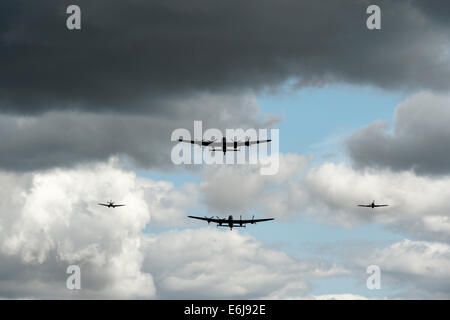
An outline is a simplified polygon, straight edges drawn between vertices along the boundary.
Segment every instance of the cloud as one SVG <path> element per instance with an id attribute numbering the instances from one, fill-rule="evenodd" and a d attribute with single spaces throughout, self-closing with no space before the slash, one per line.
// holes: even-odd
<path id="1" fill-rule="evenodd" d="M 445 25 L 449 23 L 447 13 L 450 9 L 449 3 L 445 0 L 438 0 L 431 2 L 424 0 L 413 0 L 413 4 L 419 8 L 423 13 L 431 18 L 431 20 L 438 24 L 443 24 Z"/>
<path id="2" fill-rule="evenodd" d="M 448 236 L 450 207 L 447 200 L 450 196 L 450 176 L 421 176 L 412 171 L 394 171 L 387 169 L 371 168 L 357 169 L 348 164 L 328 162 L 317 165 L 312 165 L 309 157 L 293 154 L 280 154 L 280 172 L 272 177 L 259 175 L 258 166 L 211 167 L 205 168 L 203 179 L 199 186 L 200 201 L 206 205 L 210 213 L 223 214 L 232 213 L 236 216 L 251 217 L 255 212 L 268 217 L 274 217 L 278 220 L 289 220 L 306 217 L 316 222 L 341 226 L 351 228 L 360 225 L 377 223 L 392 229 L 396 232 L 400 232 L 424 239 L 438 241 L 450 241 Z M 389 207 L 371 210 L 356 205 L 370 203 L 374 200 L 379 204 L 386 203 Z"/>
<path id="3" fill-rule="evenodd" d="M 7 297 L 81 297 L 101 296 L 111 298 L 124 298 L 151 297 L 155 292 L 152 276 L 141 272 L 140 268 L 143 258 L 140 248 L 141 244 L 140 233 L 150 219 L 150 214 L 143 196 L 143 191 L 134 174 L 120 169 L 112 163 L 89 168 L 81 167 L 70 170 L 55 170 L 18 175 L 14 188 L 8 188 L 14 175 L 6 173 L 0 174 L 1 192 L 4 200 L 0 213 L 1 228 L 0 233 L 0 259 L 2 263 L 0 281 L 2 282 L 0 295 Z M 65 289 L 66 269 L 71 264 L 81 265 L 83 293 L 77 294 Z M 124 210 L 109 210 L 96 204 L 106 199 L 113 199 L 127 204 Z"/>
<path id="4" fill-rule="evenodd" d="M 279 220 L 289 220 L 306 217 L 316 222 L 341 226 L 351 228 L 360 225 L 376 223 L 412 236 L 435 241 L 449 241 L 448 232 L 450 228 L 449 204 L 450 176 L 421 176 L 412 171 L 393 171 L 388 169 L 372 168 L 357 169 L 348 164 L 327 162 L 317 165 L 312 165 L 311 158 L 294 153 L 286 154 L 280 153 L 280 171 L 274 176 L 264 176 L 260 174 L 258 165 L 208 166 L 203 171 L 203 178 L 201 182 L 176 188 L 172 185 L 164 182 L 153 183 L 146 191 L 155 207 L 154 211 L 164 213 L 158 216 L 158 223 L 175 226 L 173 217 L 183 217 L 183 211 L 205 206 L 209 215 L 218 215 L 231 214 L 248 218 L 255 214 L 261 217 L 273 217 Z M 386 203 L 389 207 L 378 209 L 364 209 L 356 204 L 367 204 L 374 200 L 379 204 Z M 161 199 L 156 200 L 157 195 L 163 195 Z"/>
<path id="5" fill-rule="evenodd" d="M 108 111 L 132 113 L 172 114 L 178 112 L 169 106 L 161 107 L 166 100 L 174 97 L 185 98 L 197 93 L 239 93 L 243 90 L 257 90 L 276 87 L 290 79 L 299 79 L 299 85 L 317 85 L 333 82 L 373 85 L 384 88 L 425 88 L 444 90 L 449 89 L 448 27 L 437 23 L 441 10 L 428 10 L 418 1 L 379 1 L 382 11 L 382 31 L 370 31 L 366 27 L 368 1 L 276 1 L 229 1 L 219 4 L 203 0 L 185 1 L 131 1 L 125 6 L 119 1 L 77 1 L 82 11 L 82 31 L 69 31 L 66 27 L 66 9 L 70 2 L 49 0 L 37 3 L 8 0 L 0 4 L 0 69 L 0 100 L 3 111 L 18 114 L 34 114 L 54 110 L 85 110 L 91 112 Z"/>
<path id="6" fill-rule="evenodd" d="M 3 155 L 0 160 L 0 168 L 15 171 L 29 171 L 57 167 L 69 167 L 81 163 L 106 161 L 112 156 L 118 156 L 131 160 L 137 167 L 169 169 L 173 167 L 170 157 L 171 149 L 176 144 L 170 140 L 172 131 L 178 128 L 185 128 L 193 134 L 194 120 L 202 120 L 204 130 L 211 128 L 248 128 L 271 127 L 278 120 L 271 116 L 264 117 L 260 110 L 256 97 L 250 93 L 237 96 L 202 94 L 191 99 L 171 101 L 178 114 L 173 117 L 146 115 L 107 113 L 100 114 L 91 112 L 59 111 L 30 116 L 0 115 L 0 151 Z"/>
<path id="7" fill-rule="evenodd" d="M 420 176 L 411 171 L 394 172 L 389 170 L 370 169 L 358 170 L 344 164 L 326 163 L 308 171 L 302 184 L 297 186 L 304 195 L 304 214 L 310 216 L 315 220 L 349 227 L 367 223 L 380 223 L 401 232 L 405 232 L 414 236 L 437 241 L 450 241 L 447 230 L 448 226 L 449 206 L 448 202 L 450 182 L 450 177 L 430 177 Z M 377 209 L 369 209 L 357 207 L 356 205 L 370 203 L 373 199 L 378 203 L 388 203 L 389 207 Z"/>
<path id="8" fill-rule="evenodd" d="M 203 180 L 200 185 L 205 203 L 211 211 L 221 213 L 242 211 L 244 217 L 250 213 L 244 212 L 250 210 L 263 212 L 267 215 L 273 216 L 277 218 L 285 218 L 294 210 L 295 202 L 292 192 L 297 191 L 291 187 L 299 182 L 300 176 L 306 168 L 310 158 L 293 153 L 289 154 L 279 154 L 279 170 L 277 174 L 273 175 L 260 175 L 259 165 L 217 166 L 205 168 Z M 294 196 L 301 197 L 300 193 Z"/>
<path id="9" fill-rule="evenodd" d="M 357 264 L 365 266 L 368 261 L 379 266 L 381 271 L 381 286 L 385 286 L 399 288 L 403 288 L 397 295 L 404 298 L 423 299 L 448 299 L 450 292 L 449 269 L 450 271 L 450 246 L 445 243 L 421 241 L 413 241 L 406 239 L 393 244 L 386 248 L 373 251 L 365 257 L 356 259 Z"/>
<path id="10" fill-rule="evenodd" d="M 412 170 L 394 171 L 386 169 L 368 167 L 359 169 L 345 163 L 325 162 L 314 166 L 310 161 L 310 157 L 293 154 L 280 154 L 280 172 L 273 176 L 263 176 L 259 174 L 258 166 L 210 167 L 205 168 L 202 182 L 198 186 L 200 196 L 199 201 L 205 204 L 210 213 L 223 214 L 232 213 L 236 216 L 242 214 L 243 218 L 250 217 L 255 213 L 281 220 L 289 220 L 306 217 L 316 222 L 341 226 L 348 228 L 366 224 L 380 224 L 397 232 L 432 241 L 450 241 L 448 234 L 450 227 L 449 204 L 450 176 L 427 176 L 419 175 Z M 389 207 L 374 209 L 361 208 L 356 205 L 370 203 L 374 200 L 379 204 L 389 204 Z"/>
<path id="11" fill-rule="evenodd" d="M 187 224 L 186 215 L 189 210 L 198 207 L 201 203 L 201 195 L 198 185 L 191 183 L 185 184 L 179 187 L 175 187 L 172 183 L 164 181 L 155 181 L 147 179 L 140 179 L 140 183 L 144 189 L 144 198 L 149 206 L 149 210 L 152 214 L 152 226 L 161 226 L 168 227 L 181 226 Z"/>
<path id="12" fill-rule="evenodd" d="M 347 149 L 352 160 L 357 167 L 374 167 L 389 168 L 393 170 L 407 170 L 411 169 L 420 174 L 450 174 L 450 165 L 448 159 L 450 155 L 450 131 L 448 125 L 450 121 L 450 95 L 439 95 L 428 92 L 422 92 L 412 96 L 398 106 L 395 112 L 395 120 L 391 132 L 388 123 L 378 121 L 356 131 L 347 141 Z"/>
<path id="13" fill-rule="evenodd" d="M 250 236 L 233 231 L 220 231 L 214 228 L 174 231 L 158 234 L 147 234 L 142 231 L 154 220 L 157 225 L 167 226 L 180 224 L 177 220 L 185 221 L 186 207 L 198 205 L 196 198 L 185 191 L 196 190 L 190 184 L 175 188 L 171 183 L 139 177 L 121 167 L 113 158 L 110 162 L 89 166 L 80 166 L 70 169 L 57 169 L 27 173 L 0 172 L 0 298 L 134 299 L 139 298 L 257 298 L 308 295 L 310 279 L 329 277 L 346 273 L 344 268 L 322 261 L 302 261 L 274 249 Z M 73 291 L 66 289 L 67 267 L 74 264 L 81 267 L 81 290 Z M 107 199 L 125 203 L 125 207 L 113 209 L 97 206 L 98 202 Z"/>
<path id="14" fill-rule="evenodd" d="M 273 299 L 277 298 L 285 299 L 290 295 L 306 295 L 309 291 L 309 280 L 317 278 L 328 277 L 345 274 L 346 270 L 335 265 L 310 261 L 299 261 L 282 252 L 268 248 L 252 237 L 233 231 L 220 231 L 214 228 L 194 229 L 171 231 L 166 233 L 147 237 L 145 246 L 147 254 L 144 264 L 144 270 L 151 271 L 154 277 L 160 299 L 178 299 L 188 297 L 192 299 Z"/>
<path id="15" fill-rule="evenodd" d="M 372 168 L 357 169 L 349 164 L 328 162 L 317 165 L 310 164 L 310 158 L 293 153 L 280 155 L 280 172 L 273 176 L 260 175 L 258 165 L 206 167 L 203 172 L 203 180 L 198 184 L 190 185 L 192 197 L 200 204 L 204 204 L 211 215 L 222 215 L 231 213 L 237 216 L 250 217 L 255 213 L 265 217 L 274 217 L 278 220 L 289 220 L 306 217 L 316 222 L 351 228 L 366 224 L 380 224 L 401 233 L 428 240 L 445 242 L 450 240 L 448 233 L 450 229 L 449 202 L 450 176 L 420 176 L 413 171 L 393 171 L 388 169 Z M 356 205 L 371 203 L 374 199 L 377 204 L 389 204 L 388 207 L 378 209 L 362 208 Z"/>
<path id="16" fill-rule="evenodd" d="M 190 184 L 174 187 L 171 183 L 140 177 L 120 167 L 115 160 L 98 165 L 24 173 L 0 172 L 0 298 L 122 298 L 188 298 L 297 299 L 358 299 L 364 297 L 350 293 L 313 295 L 309 281 L 320 278 L 330 278 L 346 275 L 370 263 L 380 265 L 382 272 L 382 284 L 403 291 L 389 297 L 426 298 L 448 297 L 447 268 L 449 254 L 448 241 L 448 178 L 418 176 L 411 171 L 397 172 L 375 169 L 357 170 L 345 164 L 326 163 L 304 172 L 309 159 L 295 154 L 281 155 L 282 166 L 278 176 L 260 176 L 247 168 L 236 169 L 234 174 L 249 182 L 243 189 L 254 190 L 253 185 L 263 184 L 257 192 L 246 192 L 246 199 L 260 203 L 261 208 L 272 200 L 266 193 L 279 187 L 280 194 L 292 189 L 280 202 L 290 211 L 279 211 L 286 218 L 309 214 L 314 219 L 351 227 L 361 223 L 375 222 L 431 241 L 402 241 L 383 249 L 365 251 L 346 257 L 343 267 L 321 259 L 309 260 L 295 258 L 242 232 L 208 228 L 174 230 L 156 234 L 142 233 L 149 223 L 162 226 L 179 226 L 178 220 L 185 220 L 186 210 L 201 206 L 204 199 L 202 185 Z M 66 290 L 66 267 L 72 264 L 80 265 L 82 273 L 82 291 Z M 371 198 L 375 195 L 389 203 L 390 207 L 372 212 L 355 206 L 362 199 Z M 97 206 L 98 201 L 109 198 L 128 204 L 124 208 L 110 209 Z M 221 181 L 232 174 L 225 166 L 223 172 L 211 171 L 209 178 Z M 223 203 L 214 201 L 208 206 L 216 206 L 218 211 Z M 256 184 L 251 179 L 262 179 Z M 291 196 L 301 194 L 300 199 Z"/>

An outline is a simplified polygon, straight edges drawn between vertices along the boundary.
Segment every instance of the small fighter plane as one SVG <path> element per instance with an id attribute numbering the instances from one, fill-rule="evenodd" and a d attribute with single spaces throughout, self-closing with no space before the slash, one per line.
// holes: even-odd
<path id="1" fill-rule="evenodd" d="M 216 219 L 213 217 L 207 218 L 209 217 L 205 217 L 187 216 L 190 218 L 207 221 L 209 225 L 209 223 L 214 222 L 212 223 L 217 223 L 217 227 L 229 227 L 231 231 L 233 227 L 246 227 L 246 224 L 250 223 L 251 224 L 255 224 L 258 222 L 262 222 L 267 221 L 274 220 L 274 218 L 260 219 L 254 219 L 254 215 L 251 220 L 242 220 L 242 216 L 241 215 L 239 220 L 234 220 L 232 215 L 229 215 L 228 219 L 226 218 L 222 218 L 216 217 Z"/>
<path id="2" fill-rule="evenodd" d="M 199 141 L 191 140 L 184 140 L 181 138 L 178 139 L 179 142 L 201 145 L 199 146 L 209 146 L 211 151 L 222 151 L 225 155 L 227 151 L 240 151 L 239 147 L 244 146 L 248 146 L 247 147 L 251 145 L 263 143 L 267 143 L 271 141 L 271 139 L 265 140 L 260 140 L 252 141 L 248 140 L 244 141 L 227 141 L 225 136 L 221 141 L 217 141 L 213 139 L 211 140 L 203 140 Z"/>
<path id="3" fill-rule="evenodd" d="M 367 205 L 357 205 L 360 207 L 368 207 L 373 209 L 377 207 L 385 207 L 389 206 L 385 204 L 383 205 L 376 205 L 374 200 L 371 204 Z"/>
<path id="4" fill-rule="evenodd" d="M 106 203 L 107 204 L 102 203 L 98 203 L 98 205 L 106 206 L 106 207 L 110 208 L 114 208 L 118 207 L 125 206 L 125 204 L 113 204 L 115 203 L 111 200 Z"/>

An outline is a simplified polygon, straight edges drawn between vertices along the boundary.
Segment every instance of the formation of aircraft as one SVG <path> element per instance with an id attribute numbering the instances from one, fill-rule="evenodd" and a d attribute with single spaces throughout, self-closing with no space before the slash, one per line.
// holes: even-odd
<path id="1" fill-rule="evenodd" d="M 244 141 L 227 141 L 226 137 L 223 137 L 221 141 L 216 141 L 215 139 L 211 140 L 185 140 L 181 138 L 177 141 L 181 142 L 200 145 L 201 146 L 206 146 L 210 147 L 210 151 L 222 151 L 225 155 L 227 151 L 235 151 L 233 152 L 240 151 L 237 147 L 246 146 L 250 146 L 256 144 L 267 143 L 271 141 L 271 139 L 265 140 L 260 140 L 252 141 L 248 140 Z"/>
<path id="2" fill-rule="evenodd" d="M 262 222 L 274 220 L 274 218 L 258 219 L 254 219 L 254 215 L 251 220 L 242 220 L 242 216 L 241 215 L 239 220 L 234 220 L 232 214 L 231 216 L 230 214 L 228 218 L 210 217 L 211 218 L 206 217 L 188 216 L 189 218 L 201 220 L 209 222 L 208 223 L 208 224 L 212 222 L 217 224 L 217 227 L 229 227 L 231 231 L 234 227 L 245 227 L 247 223 L 248 224 L 255 224 L 258 222 Z"/>
<path id="3" fill-rule="evenodd" d="M 251 220 L 247 219 L 242 219 L 241 215 L 239 220 L 234 219 L 232 215 L 229 215 L 228 218 L 221 218 L 217 216 L 214 219 L 214 216 L 207 218 L 209 217 L 188 216 L 189 218 L 201 220 L 205 221 L 209 224 L 212 222 L 217 224 L 217 227 L 228 227 L 231 231 L 235 227 L 246 227 L 247 224 L 255 224 L 259 222 L 264 222 L 274 220 L 274 218 L 254 219 L 254 215 Z M 380 207 L 386 207 L 390 205 L 384 204 L 375 204 L 375 200 L 370 204 L 359 204 L 356 206 L 363 207 L 372 208 L 372 209 Z M 98 203 L 98 205 L 104 206 L 109 208 L 113 208 L 125 206 L 125 204 L 116 204 L 111 200 L 106 203 Z"/>
<path id="4" fill-rule="evenodd" d="M 386 204 L 380 205 L 376 205 L 374 200 L 371 204 L 365 205 L 357 205 L 360 207 L 366 207 L 374 209 L 374 208 L 381 207 L 385 207 L 390 206 Z"/>
<path id="5" fill-rule="evenodd" d="M 243 220 L 241 215 L 239 220 L 233 218 L 232 214 L 227 217 L 229 218 L 222 218 L 218 217 L 214 218 L 214 216 L 207 218 L 209 217 L 188 216 L 189 218 L 207 221 L 209 225 L 212 222 L 217 224 L 217 227 L 228 227 L 231 231 L 235 227 L 246 227 L 247 224 L 255 224 L 259 222 L 262 222 L 274 220 L 274 218 L 254 219 L 254 215 L 251 220 L 247 219 Z M 363 204 L 359 204 L 356 206 L 363 207 L 372 208 L 372 209 L 380 207 L 386 207 L 390 205 L 384 204 L 375 204 L 375 201 L 372 201 L 372 203 L 367 205 Z M 125 206 L 125 204 L 116 204 L 111 200 L 106 203 L 98 203 L 98 205 L 104 206 L 109 208 L 113 208 Z"/>
<path id="6" fill-rule="evenodd" d="M 222 218 L 218 217 L 214 218 L 214 216 L 210 217 L 206 217 L 188 216 L 189 218 L 207 221 L 209 225 L 212 222 L 217 224 L 217 227 L 229 227 L 231 231 L 235 227 L 246 227 L 246 224 L 255 224 L 259 222 L 262 222 L 274 220 L 274 218 L 254 219 L 254 215 L 251 220 L 247 219 L 243 220 L 241 215 L 239 220 L 233 218 L 232 214 L 227 217 L 229 218 Z M 363 204 L 359 204 L 356 206 L 363 207 L 372 208 L 372 209 L 380 207 L 386 207 L 390 205 L 384 204 L 375 204 L 375 201 L 372 201 L 372 203 L 367 205 Z M 111 200 L 106 203 L 98 203 L 98 205 L 104 206 L 109 208 L 113 208 L 125 206 L 125 204 L 116 204 Z"/>
<path id="7" fill-rule="evenodd" d="M 113 204 L 115 203 L 111 200 L 109 201 L 105 204 L 106 203 L 98 203 L 98 205 L 106 206 L 106 207 L 110 208 L 114 208 L 118 207 L 125 206 L 125 204 Z"/>

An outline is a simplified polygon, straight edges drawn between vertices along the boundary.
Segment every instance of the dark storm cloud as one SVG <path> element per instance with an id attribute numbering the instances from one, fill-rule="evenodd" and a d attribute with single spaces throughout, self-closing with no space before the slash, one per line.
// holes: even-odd
<path id="1" fill-rule="evenodd" d="M 341 81 L 360 84 L 370 84 L 386 88 L 417 88 L 448 89 L 450 74 L 447 61 L 441 59 L 441 47 L 448 39 L 448 30 L 436 27 L 433 21 L 436 10 L 422 15 L 423 6 L 410 1 L 378 2 L 382 9 L 382 31 L 368 31 L 365 25 L 367 16 L 365 12 L 370 2 L 362 0 L 326 1 L 261 0 L 257 1 L 209 1 L 204 0 L 178 1 L 148 1 L 134 0 L 125 2 L 113 0 L 77 1 L 82 10 L 82 31 L 67 31 L 65 24 L 67 6 L 73 2 L 52 0 L 38 1 L 3 0 L 0 5 L 0 103 L 3 112 L 22 113 L 36 113 L 53 109 L 82 109 L 92 111 L 112 110 L 116 112 L 146 112 L 172 114 L 178 111 L 170 106 L 161 107 L 161 103 L 168 97 L 189 95 L 196 92 L 235 92 L 242 89 L 255 90 L 278 85 L 287 79 L 298 78 L 302 84 L 320 84 L 330 81 Z"/>
<path id="2" fill-rule="evenodd" d="M 449 24 L 450 22 L 449 18 L 450 8 L 450 2 L 446 0 L 435 0 L 431 1 L 427 0 L 413 0 L 413 4 L 421 11 L 426 15 L 430 17 L 432 21 L 439 23 Z"/>
<path id="3" fill-rule="evenodd" d="M 450 132 L 449 128 L 450 118 L 450 97 L 437 95 L 426 92 L 415 95 L 399 105 L 395 113 L 395 120 L 392 132 L 387 122 L 375 122 L 356 131 L 347 141 L 347 147 L 351 158 L 358 167 L 382 167 L 394 170 L 413 170 L 420 174 L 450 174 Z"/>
<path id="4" fill-rule="evenodd" d="M 0 167 L 9 170 L 25 170 L 25 171 L 50 168 L 56 166 L 69 166 L 81 162 L 106 160 L 111 156 L 116 155 L 120 156 L 127 155 L 141 164 L 156 165 L 167 163 L 171 160 L 168 151 L 170 144 L 170 133 L 165 128 L 169 122 L 160 119 L 132 116 L 101 115 L 89 113 L 54 112 L 34 118 L 26 119 L 19 119 L 8 116 L 0 118 L 2 138 L 0 142 L 0 149 L 2 153 L 0 160 Z M 162 139 L 151 139 L 162 132 L 166 134 L 167 139 L 165 145 Z"/>

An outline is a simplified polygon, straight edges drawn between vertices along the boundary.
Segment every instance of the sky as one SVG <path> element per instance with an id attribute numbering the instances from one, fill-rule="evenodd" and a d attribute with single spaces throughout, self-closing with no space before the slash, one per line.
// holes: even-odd
<path id="1" fill-rule="evenodd" d="M 0 4 L 0 298 L 15 299 L 450 299 L 450 150 L 450 47 L 449 2 L 424 0 L 378 1 L 381 12 L 381 29 L 370 30 L 366 27 L 368 0 L 324 1 L 297 0 L 221 1 L 191 0 L 141 1 L 77 0 L 81 13 L 81 30 L 68 30 L 66 9 L 73 2 L 50 0 L 36 2 L 4 0 Z M 272 175 L 261 174 L 264 164 L 175 164 L 172 151 L 183 145 L 171 138 L 176 129 L 185 129 L 193 135 L 194 121 L 202 121 L 203 129 L 278 130 L 278 138 L 269 143 L 270 160 L 278 159 L 278 170 Z M 245 218 L 272 218 L 276 220 L 231 230 L 186 217 L 190 215 L 226 217 L 231 214 Z M 68 266 L 79 266 L 81 289 L 67 288 Z M 380 288 L 368 289 L 369 266 L 380 268 Z M 97 205 L 111 199 L 127 206 L 113 209 Z M 374 201 L 390 207 L 373 209 L 356 206 Z"/>

